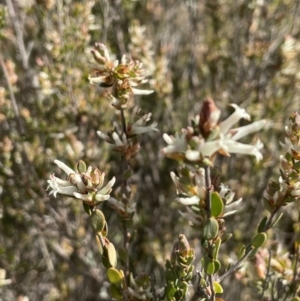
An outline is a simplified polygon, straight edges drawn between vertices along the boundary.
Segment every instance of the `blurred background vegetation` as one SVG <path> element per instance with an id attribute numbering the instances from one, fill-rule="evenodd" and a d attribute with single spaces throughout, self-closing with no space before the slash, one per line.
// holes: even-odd
<path id="1" fill-rule="evenodd" d="M 118 118 L 106 97 L 104 88 L 89 85 L 88 76 L 93 66 L 90 50 L 95 42 L 104 42 L 119 60 L 124 52 L 143 62 L 149 73 L 149 87 L 155 90 L 154 94 L 134 99 L 137 104 L 157 121 L 161 133 L 151 133 L 142 140 L 142 149 L 132 165 L 135 171 L 134 182 L 136 189 L 137 213 L 134 220 L 130 250 L 133 274 L 154 273 L 157 287 L 164 286 L 164 264 L 179 233 L 186 233 L 199 259 L 201 250 L 198 238 L 178 212 L 182 207 L 175 202 L 175 189 L 168 174 L 177 167 L 174 162 L 163 157 L 160 151 L 163 146 L 162 133 L 173 134 L 188 124 L 191 117 L 198 113 L 203 99 L 208 96 L 213 97 L 225 118 L 231 113 L 230 103 L 235 103 L 247 109 L 253 120 L 265 118 L 271 120 L 270 127 L 259 135 L 265 146 L 263 162 L 257 165 L 252 158 L 237 156 L 219 159 L 215 167 L 223 173 L 222 181 L 236 191 L 236 197 L 244 197 L 244 207 L 239 213 L 227 220 L 227 231 L 233 233 L 233 238 L 221 248 L 223 267 L 236 259 L 236 252 L 243 243 L 248 243 L 263 215 L 262 195 L 268 181 L 279 176 L 280 141 L 284 140 L 284 127 L 291 112 L 300 111 L 300 15 L 299 0 L 203 0 L 140 0 L 85 0 L 81 1 L 61 0 L 0 0 L 0 258 L 1 280 L 5 272 L 10 284 L 0 286 L 0 300 L 50 300 L 109 300 L 107 293 L 108 284 L 81 202 L 73 199 L 48 197 L 46 191 L 49 174 L 62 175 L 52 162 L 56 158 L 73 167 L 82 159 L 90 165 L 97 167 L 120 180 L 121 171 L 119 154 L 112 153 L 109 146 L 96 137 L 96 130 L 109 131 Z M 299 203 L 286 206 L 284 217 L 273 232 L 269 233 L 270 243 L 265 248 L 272 247 L 279 266 L 275 273 L 277 287 L 288 281 L 286 271 L 290 269 L 296 235 L 299 231 Z M 256 287 L 263 277 L 268 255 L 262 252 L 260 266 L 257 258 L 224 283 L 224 300 L 259 300 L 259 291 Z M 109 237 L 116 246 L 123 244 L 116 214 L 105 203 L 103 209 L 106 214 L 110 230 Z M 196 259 L 195 267 L 200 268 L 200 262 Z M 282 300 L 275 297 L 269 300 Z"/>

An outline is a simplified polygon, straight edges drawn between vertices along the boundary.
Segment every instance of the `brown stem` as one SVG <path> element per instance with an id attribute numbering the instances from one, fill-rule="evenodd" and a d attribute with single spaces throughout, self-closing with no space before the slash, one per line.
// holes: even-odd
<path id="1" fill-rule="evenodd" d="M 271 214 L 265 225 L 263 229 L 263 232 L 265 232 L 270 229 L 270 227 L 272 223 L 274 217 L 281 207 L 282 206 L 279 206 L 275 208 Z"/>
<path id="2" fill-rule="evenodd" d="M 212 188 L 210 174 L 210 167 L 206 165 L 204 169 L 205 169 L 205 173 L 206 193 L 206 213 L 207 219 L 211 218 L 211 192 Z M 209 283 L 211 292 L 211 296 L 210 301 L 215 301 L 215 293 L 213 283 L 213 279 L 214 281 L 213 275 L 208 275 Z M 208 242 L 208 246 L 207 251 L 209 257 L 212 258 L 212 243 L 210 242 Z"/>

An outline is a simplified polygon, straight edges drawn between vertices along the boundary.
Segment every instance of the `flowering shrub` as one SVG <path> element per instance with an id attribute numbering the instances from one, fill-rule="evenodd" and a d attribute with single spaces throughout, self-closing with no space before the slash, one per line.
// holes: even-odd
<path id="1" fill-rule="evenodd" d="M 0 105 L 0 242 L 0 294 L 3 300 L 192 300 L 230 300 L 299 301 L 299 131 L 299 55 L 297 2 L 239 2 L 155 1 L 14 1 L 8 0 L 0 6 Z"/>

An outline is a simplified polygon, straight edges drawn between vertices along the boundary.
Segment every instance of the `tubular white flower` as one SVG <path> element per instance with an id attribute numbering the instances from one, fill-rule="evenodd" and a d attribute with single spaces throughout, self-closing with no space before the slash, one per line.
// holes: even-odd
<path id="1" fill-rule="evenodd" d="M 48 186 L 47 191 L 50 187 L 51 188 L 51 192 L 50 190 L 49 195 L 53 194 L 55 198 L 57 195 L 58 194 L 62 194 L 66 195 L 73 196 L 73 193 L 77 191 L 77 188 L 70 183 L 71 182 L 61 180 L 53 175 L 50 175 L 50 180 L 47 181 L 49 185 Z"/>
<path id="2" fill-rule="evenodd" d="M 123 146 L 124 144 L 121 140 L 119 136 L 116 132 L 113 132 L 112 137 L 113 138 L 116 145 L 117 146 Z"/>
<path id="3" fill-rule="evenodd" d="M 195 225 L 200 226 L 201 224 L 201 222 L 197 220 L 194 216 L 192 216 L 188 213 L 183 212 L 179 210 L 180 215 L 189 221 L 190 221 Z"/>
<path id="4" fill-rule="evenodd" d="M 109 199 L 110 197 L 110 195 L 95 194 L 97 195 L 95 197 L 96 201 L 101 202 Z"/>
<path id="5" fill-rule="evenodd" d="M 138 95 L 149 95 L 153 93 L 155 91 L 153 90 L 145 90 L 133 88 L 130 89 L 132 90 L 133 94 Z"/>
<path id="6" fill-rule="evenodd" d="M 99 194 L 105 195 L 111 191 L 112 187 L 114 184 L 116 180 L 114 176 L 106 185 L 106 186 L 101 189 L 101 190 L 97 192 L 97 196 Z"/>
<path id="7" fill-rule="evenodd" d="M 221 135 L 219 139 L 213 141 L 209 141 L 205 143 L 200 146 L 199 150 L 203 156 L 207 156 L 209 157 L 215 153 L 219 150 L 221 150 L 228 151 L 225 142 L 223 135 Z"/>
<path id="8" fill-rule="evenodd" d="M 251 119 L 249 114 L 247 113 L 245 109 L 241 108 L 237 105 L 235 104 L 230 105 L 235 108 L 235 112 L 232 114 L 225 120 L 220 124 L 220 130 L 223 134 L 227 133 L 229 129 L 241 119 L 243 118 L 244 119 L 249 120 Z"/>
<path id="9" fill-rule="evenodd" d="M 106 83 L 107 81 L 107 75 L 103 76 L 97 76 L 99 77 L 88 76 L 88 81 L 89 79 L 90 84 L 97 84 Z"/>
<path id="10" fill-rule="evenodd" d="M 97 131 L 97 134 L 100 138 L 109 143 L 113 143 L 113 140 L 106 134 L 100 131 Z"/>
<path id="11" fill-rule="evenodd" d="M 169 136 L 167 133 L 163 134 L 163 137 L 167 144 L 169 144 L 167 147 L 163 148 L 163 152 L 166 154 L 171 153 L 181 152 L 185 152 L 187 150 L 186 133 L 182 133 L 182 134 L 179 138 L 178 134 L 175 139 L 173 136 Z"/>
<path id="12" fill-rule="evenodd" d="M 290 194 L 291 194 L 291 196 L 295 197 L 299 197 L 300 195 L 300 189 L 294 189 L 296 190 L 292 190 Z"/>
<path id="13" fill-rule="evenodd" d="M 154 122 L 151 125 L 147 126 L 137 126 L 133 125 L 132 128 L 132 133 L 137 135 L 145 133 L 152 131 L 160 131 L 156 128 L 157 124 L 158 123 Z"/>
<path id="14" fill-rule="evenodd" d="M 173 181 L 176 187 L 176 188 L 180 187 L 181 184 L 179 180 L 179 176 L 178 178 L 175 173 L 172 171 L 170 173 L 171 178 Z"/>
<path id="15" fill-rule="evenodd" d="M 74 192 L 73 195 L 78 199 L 85 201 L 91 202 L 92 200 L 92 199 L 91 195 L 87 194 L 83 194 L 76 192 Z"/>
<path id="16" fill-rule="evenodd" d="M 54 160 L 54 163 L 61 169 L 69 176 L 71 174 L 76 172 L 73 170 L 65 164 L 62 162 L 58 160 Z"/>
<path id="17" fill-rule="evenodd" d="M 224 140 L 224 145 L 225 145 L 228 152 L 229 153 L 235 153 L 242 154 L 251 155 L 255 156 L 257 161 L 260 161 L 263 157 L 259 150 L 263 148 L 263 144 L 262 144 L 259 139 L 255 145 L 249 145 L 237 142 L 233 140 L 229 140 L 229 139 L 225 141 Z"/>
<path id="18" fill-rule="evenodd" d="M 225 136 L 232 135 L 231 139 L 234 140 L 238 140 L 241 138 L 254 132 L 256 132 L 260 130 L 267 124 L 267 120 L 259 120 L 261 121 L 257 121 L 245 126 L 233 129 L 229 131 Z"/>
<path id="19" fill-rule="evenodd" d="M 229 204 L 225 205 L 225 212 L 230 212 L 228 211 L 234 210 L 239 207 L 243 199 L 241 198 Z"/>
<path id="20" fill-rule="evenodd" d="M 197 195 L 193 195 L 195 196 L 184 198 L 177 198 L 176 200 L 180 203 L 184 205 L 189 206 L 198 204 L 200 199 L 199 198 Z"/>
<path id="21" fill-rule="evenodd" d="M 76 172 L 70 168 L 65 164 L 58 160 L 53 161 L 68 175 L 68 180 L 63 180 L 58 178 L 53 174 L 47 182 L 49 183 L 47 190 L 50 188 L 51 190 L 49 195 L 53 194 L 55 197 L 60 194 L 71 196 L 90 204 L 95 204 L 95 201 L 103 201 L 109 199 L 110 195 L 109 195 L 115 182 L 115 176 L 105 185 L 107 186 L 102 187 L 104 181 L 105 173 L 102 173 L 96 168 L 89 166 L 86 171 L 82 173 Z M 82 179 L 86 179 L 89 183 L 88 187 L 84 184 Z M 95 176 L 94 172 L 98 173 L 98 175 L 95 179 Z M 93 179 L 97 182 L 92 182 L 91 179 Z"/>

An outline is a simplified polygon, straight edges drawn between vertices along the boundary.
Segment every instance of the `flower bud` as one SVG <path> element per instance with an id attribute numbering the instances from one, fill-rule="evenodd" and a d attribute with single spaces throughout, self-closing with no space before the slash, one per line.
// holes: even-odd
<path id="1" fill-rule="evenodd" d="M 199 129 L 201 133 L 204 138 L 207 138 L 211 132 L 217 125 L 221 113 L 220 109 L 216 106 L 213 99 L 212 98 L 208 98 L 203 101 L 203 104 L 200 113 L 200 118 Z"/>

